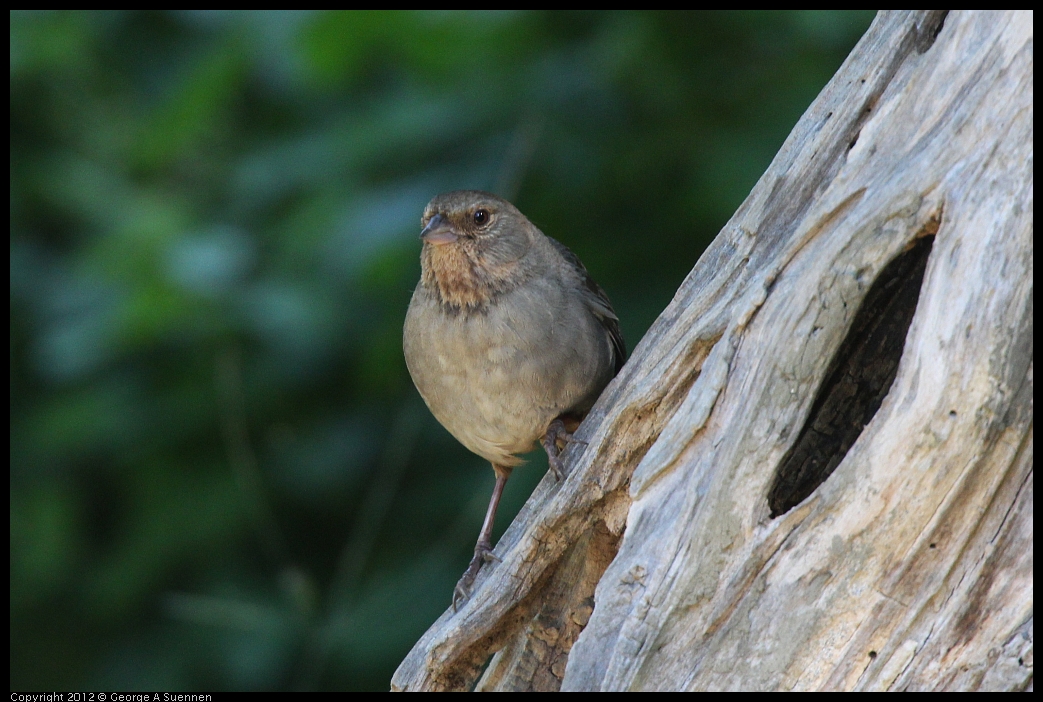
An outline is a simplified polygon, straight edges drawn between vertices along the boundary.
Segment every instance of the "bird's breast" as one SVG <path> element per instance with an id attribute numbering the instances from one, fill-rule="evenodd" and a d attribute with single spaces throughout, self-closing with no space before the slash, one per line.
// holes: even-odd
<path id="1" fill-rule="evenodd" d="M 480 312 L 447 312 L 432 296 L 419 287 L 408 310 L 404 332 L 404 352 L 410 374 L 433 414 L 467 448 L 494 462 L 504 462 L 512 454 L 527 451 L 555 417 L 574 409 L 586 411 L 611 376 L 609 341 L 595 318 L 578 299 L 573 300 L 553 281 L 532 281 L 523 288 L 507 292 Z"/>

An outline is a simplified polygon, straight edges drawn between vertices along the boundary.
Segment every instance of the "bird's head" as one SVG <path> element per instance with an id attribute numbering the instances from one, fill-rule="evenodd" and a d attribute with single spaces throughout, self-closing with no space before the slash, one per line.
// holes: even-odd
<path id="1" fill-rule="evenodd" d="M 534 226 L 512 204 L 501 198 L 481 191 L 454 191 L 436 196 L 426 207 L 421 221 L 423 249 L 421 253 L 422 275 L 421 282 L 435 293 L 442 304 L 452 308 L 481 309 L 499 294 L 522 282 L 524 273 L 520 263 L 532 245 Z"/>

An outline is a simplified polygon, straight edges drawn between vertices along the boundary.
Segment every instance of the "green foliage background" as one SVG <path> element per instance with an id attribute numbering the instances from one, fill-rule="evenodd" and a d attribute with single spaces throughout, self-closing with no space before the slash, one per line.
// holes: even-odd
<path id="1" fill-rule="evenodd" d="M 787 133 L 869 24 L 873 13 L 373 13 L 295 12 L 11 12 L 11 689 L 387 689 L 390 674 L 413 642 L 444 608 L 472 550 L 494 477 L 489 467 L 461 447 L 432 419 L 410 383 L 401 354 L 401 321 L 419 273 L 418 221 L 424 204 L 438 192 L 465 187 L 492 190 L 510 197 L 541 229 L 570 246 L 611 296 L 632 349 L 771 160 Z M 546 469 L 537 453 L 509 484 L 498 526 L 502 531 Z"/>

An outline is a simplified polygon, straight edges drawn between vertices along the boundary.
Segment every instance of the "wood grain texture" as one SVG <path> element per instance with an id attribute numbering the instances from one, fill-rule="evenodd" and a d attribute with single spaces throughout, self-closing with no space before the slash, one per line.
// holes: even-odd
<path id="1" fill-rule="evenodd" d="M 764 176 L 698 263 L 595 407 L 565 455 L 570 474 L 562 485 L 545 478 L 497 546 L 502 561 L 481 574 L 471 600 L 454 615 L 448 610 L 422 637 L 394 675 L 392 690 L 472 689 L 482 674 L 480 689 L 641 690 L 1027 689 L 1032 685 L 1032 210 L 1032 14 L 1024 12 L 883 12 L 794 129 Z M 934 236 L 915 307 L 891 386 L 857 438 L 838 453 L 831 473 L 807 498 L 773 518 L 767 500 L 781 463 L 800 436 L 866 295 L 888 265 L 920 240 Z"/>

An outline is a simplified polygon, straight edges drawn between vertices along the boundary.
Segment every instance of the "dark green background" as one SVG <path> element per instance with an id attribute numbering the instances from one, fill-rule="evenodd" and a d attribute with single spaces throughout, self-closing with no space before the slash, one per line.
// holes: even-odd
<path id="1" fill-rule="evenodd" d="M 11 25 L 11 686 L 20 690 L 384 689 L 406 650 L 449 603 L 453 585 L 468 562 L 494 478 L 488 466 L 457 444 L 430 416 L 410 382 L 401 354 L 401 323 L 419 272 L 419 218 L 424 204 L 438 192 L 465 187 L 492 190 L 511 198 L 540 228 L 572 248 L 609 293 L 632 349 L 768 164 L 789 131 L 871 21 L 872 13 L 674 13 L 12 12 Z M 502 531 L 546 469 L 546 458 L 535 453 L 509 484 L 497 531 Z"/>

